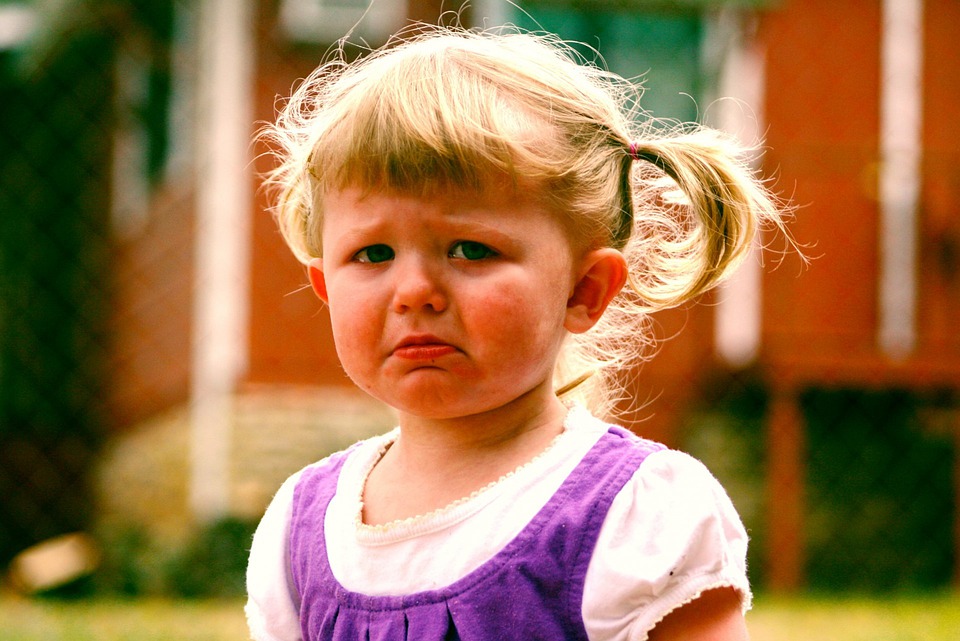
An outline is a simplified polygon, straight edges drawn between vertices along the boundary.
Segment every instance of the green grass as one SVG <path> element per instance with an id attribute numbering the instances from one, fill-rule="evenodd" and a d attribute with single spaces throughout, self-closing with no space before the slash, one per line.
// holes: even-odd
<path id="1" fill-rule="evenodd" d="M 0 639 L 8 641 L 241 641 L 249 639 L 241 601 L 234 600 L 214 601 L 177 601 L 153 599 L 124 601 L 96 600 L 63 601 L 11 599 L 0 600 Z"/>
<path id="2" fill-rule="evenodd" d="M 248 639 L 241 601 L 176 601 L 152 599 L 128 601 L 93 600 L 89 601 L 61 601 L 2 598 L 0 602 L 0 637 L 5 641 L 240 641 Z M 747 620 L 753 641 L 955 641 L 960 638 L 960 593 L 916 597 L 868 598 L 831 596 L 790 598 L 759 596 Z"/>
<path id="3" fill-rule="evenodd" d="M 747 619 L 753 641 L 960 641 L 960 592 L 924 596 L 860 597 L 828 595 L 791 598 L 758 596 Z"/>

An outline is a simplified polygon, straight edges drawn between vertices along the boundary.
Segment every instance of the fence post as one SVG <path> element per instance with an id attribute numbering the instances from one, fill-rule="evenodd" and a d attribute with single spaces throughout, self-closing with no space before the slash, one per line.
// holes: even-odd
<path id="1" fill-rule="evenodd" d="M 768 417 L 767 435 L 768 439 L 767 503 L 769 536 L 769 547 L 767 551 L 768 578 L 771 589 L 784 592 L 798 590 L 804 582 L 804 454 L 805 450 L 804 423 L 800 410 L 797 389 L 793 384 L 775 384 Z"/>

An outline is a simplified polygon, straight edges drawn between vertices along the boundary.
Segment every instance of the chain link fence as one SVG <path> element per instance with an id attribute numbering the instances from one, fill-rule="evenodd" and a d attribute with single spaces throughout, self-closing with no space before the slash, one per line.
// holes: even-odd
<path id="1" fill-rule="evenodd" d="M 8 50 L 1 53 L 0 106 L 0 212 L 0 424 L 0 557 L 4 564 L 22 547 L 63 532 L 84 528 L 95 515 L 88 475 L 108 434 L 108 413 L 104 401 L 108 378 L 111 239 L 108 219 L 111 113 L 110 73 L 113 44 L 108 34 L 91 31 L 65 39 L 47 59 L 27 60 Z"/>
<path id="2" fill-rule="evenodd" d="M 241 590 L 246 540 L 262 508 L 283 477 L 334 446 L 389 425 L 389 414 L 360 402 L 337 377 L 329 342 L 310 361 L 296 345 L 284 349 L 290 332 L 323 332 L 323 316 L 274 232 L 255 185 L 248 190 L 253 216 L 249 287 L 248 370 L 232 391 L 233 455 L 229 507 L 204 529 L 192 524 L 189 489 L 190 412 L 194 369 L 197 217 L 196 113 L 218 106 L 195 104 L 198 66 L 204 1 L 77 0 L 45 14 L 43 2 L 0 3 L 0 571 L 31 546 L 66 533 L 86 532 L 99 552 L 93 587 L 135 593 L 177 588 L 186 595 Z M 867 385 L 837 383 L 831 375 L 807 378 L 796 394 L 804 437 L 793 444 L 802 466 L 802 531 L 796 533 L 805 587 L 868 591 L 942 588 L 956 579 L 958 536 L 958 369 L 956 341 L 946 346 L 953 373 L 932 386 L 901 379 Z M 782 498 L 770 484 L 769 414 L 774 385 L 759 365 L 721 367 L 714 356 L 712 305 L 680 312 L 684 334 L 663 345 L 667 366 L 641 370 L 637 396 L 651 405 L 631 415 L 639 432 L 649 431 L 704 459 L 728 488 L 752 533 L 752 577 L 761 588 L 779 551 L 770 545 Z M 719 92 L 709 31 L 719 15 L 694 3 L 617 3 L 617 9 L 560 2 L 521 3 L 530 14 L 512 13 L 506 3 L 480 2 L 463 19 L 515 21 L 530 27 L 540 25 L 598 48 L 614 69 L 631 76 L 645 72 L 654 115 L 696 119 L 697 103 Z M 250 2 L 252 41 L 258 51 L 250 89 L 254 119 L 270 119 L 274 95 L 286 93 L 322 56 L 330 40 L 324 31 L 305 28 L 311 11 L 351 11 L 363 2 Z M 751 28 L 736 32 L 747 39 L 781 3 L 740 3 L 729 10 Z M 428 3 L 383 3 L 385 23 L 429 9 Z M 310 378 L 318 361 L 328 373 L 320 383 Z M 955 281 L 941 293 L 950 300 L 960 300 Z M 832 231 L 804 229 L 805 242 Z M 189 570 L 205 564 L 210 570 L 200 579 Z M 873 292 L 850 291 L 850 300 L 872 297 Z M 776 324 L 781 308 L 763 321 Z M 648 49 L 648 60 L 630 54 Z M 377 31 L 363 36 L 376 45 Z"/>

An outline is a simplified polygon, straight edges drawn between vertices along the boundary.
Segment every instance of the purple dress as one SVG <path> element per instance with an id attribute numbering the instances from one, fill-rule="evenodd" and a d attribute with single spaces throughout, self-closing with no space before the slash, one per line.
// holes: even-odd
<path id="1" fill-rule="evenodd" d="M 597 538 L 613 499 L 650 453 L 663 449 L 663 445 L 640 439 L 622 428 L 611 426 L 525 528 L 494 557 L 453 584 L 440 589 L 399 596 L 371 596 L 348 591 L 337 582 L 330 568 L 323 531 L 326 508 L 335 493 L 338 477 L 347 453 L 333 457 L 323 466 L 306 470 L 295 489 L 290 530 L 290 554 L 293 581 L 301 600 L 299 610 L 303 639 L 310 641 L 442 641 L 446 640 L 483 641 L 588 639 L 581 613 L 585 577 Z"/>

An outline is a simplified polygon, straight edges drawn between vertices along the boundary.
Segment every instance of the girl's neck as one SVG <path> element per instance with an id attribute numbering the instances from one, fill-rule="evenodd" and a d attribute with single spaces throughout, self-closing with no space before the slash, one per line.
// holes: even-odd
<path id="1" fill-rule="evenodd" d="M 370 473 L 364 491 L 363 521 L 371 526 L 428 513 L 468 496 L 531 460 L 546 449 L 562 430 L 566 409 L 552 393 L 540 402 L 522 402 L 473 416 L 453 419 L 425 419 L 421 417 L 401 416 L 400 436 Z"/>

